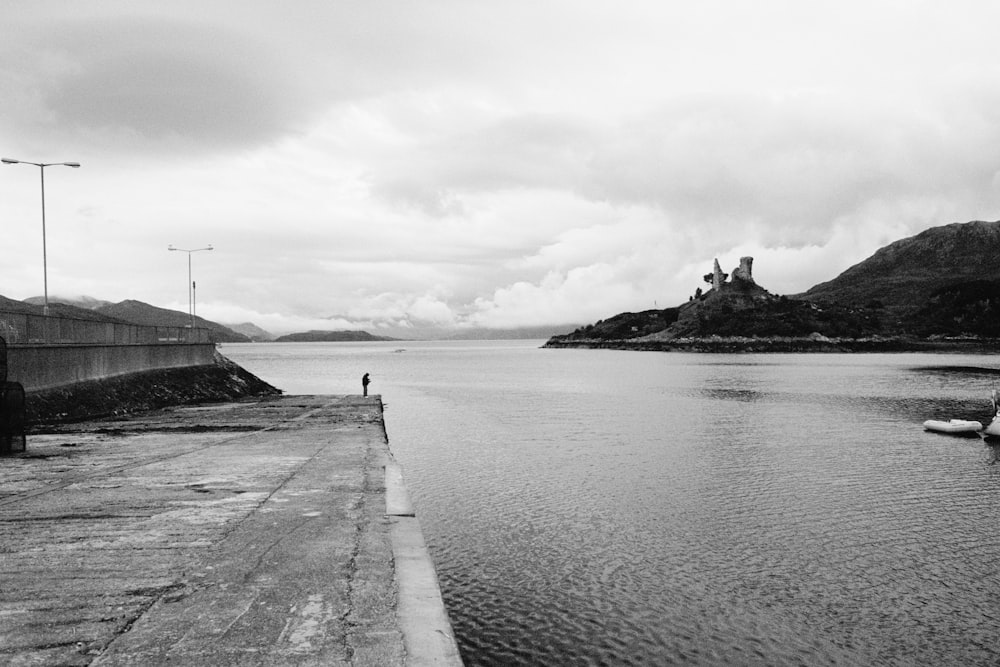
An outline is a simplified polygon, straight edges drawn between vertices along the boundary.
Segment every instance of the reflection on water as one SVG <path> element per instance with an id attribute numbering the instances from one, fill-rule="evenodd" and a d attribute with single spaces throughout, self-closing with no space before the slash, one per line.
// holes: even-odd
<path id="1" fill-rule="evenodd" d="M 226 346 L 222 352 L 290 392 L 338 392 L 335 383 L 370 370 L 383 394 L 390 445 L 402 462 L 437 568 L 466 664 L 684 664 L 993 665 L 1000 663 L 996 608 L 1000 593 L 1000 478 L 995 445 L 923 432 L 924 419 L 989 419 L 990 369 L 1000 365 L 994 357 L 935 355 L 707 355 L 535 349 L 535 344 L 408 343 L 406 354 L 388 354 L 394 347 Z"/>

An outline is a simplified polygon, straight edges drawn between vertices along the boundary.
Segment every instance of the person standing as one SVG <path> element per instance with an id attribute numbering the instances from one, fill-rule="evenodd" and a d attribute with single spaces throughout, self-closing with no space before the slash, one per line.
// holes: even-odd
<path id="1" fill-rule="evenodd" d="M 368 386 L 371 381 L 368 373 L 366 372 L 362 378 L 363 392 L 363 396 L 367 397 L 368 393 Z"/>

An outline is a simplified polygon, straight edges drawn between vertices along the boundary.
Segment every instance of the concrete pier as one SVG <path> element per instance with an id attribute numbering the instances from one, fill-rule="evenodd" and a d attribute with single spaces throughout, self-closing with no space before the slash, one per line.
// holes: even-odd
<path id="1" fill-rule="evenodd" d="M 27 453 L 0 460 L 0 665 L 461 665 L 460 659 L 418 523 L 386 441 L 381 402 L 378 396 L 289 396 L 223 404 L 173 408 L 126 418 L 63 426 L 48 433 L 29 436 Z"/>

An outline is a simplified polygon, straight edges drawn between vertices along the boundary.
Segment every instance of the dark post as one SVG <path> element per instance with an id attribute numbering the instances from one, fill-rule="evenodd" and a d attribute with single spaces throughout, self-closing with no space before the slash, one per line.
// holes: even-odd
<path id="1" fill-rule="evenodd" d="M 12 382 L 7 382 L 7 354 L 6 341 L 0 336 L 0 454 L 16 453 L 25 451 L 26 446 L 25 427 L 25 396 L 23 387 L 20 383 Z"/>
<path id="2" fill-rule="evenodd" d="M 16 382 L 5 382 L 0 399 L 0 454 L 20 453 L 26 451 L 25 420 L 25 394 L 23 386 Z"/>

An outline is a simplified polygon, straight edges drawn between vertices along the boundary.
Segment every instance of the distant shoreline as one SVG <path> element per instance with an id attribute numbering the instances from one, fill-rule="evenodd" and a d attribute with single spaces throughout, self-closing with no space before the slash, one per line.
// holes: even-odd
<path id="1" fill-rule="evenodd" d="M 958 352 L 992 354 L 1000 354 L 1000 339 L 966 338 L 921 339 L 909 337 L 879 337 L 856 339 L 840 339 L 801 337 L 725 337 L 713 336 L 704 338 L 682 338 L 661 341 L 632 339 L 610 340 L 574 340 L 570 341 L 550 339 L 541 347 L 549 348 L 611 349 L 637 351 L 727 353 L 868 353 L 891 352 Z"/>

